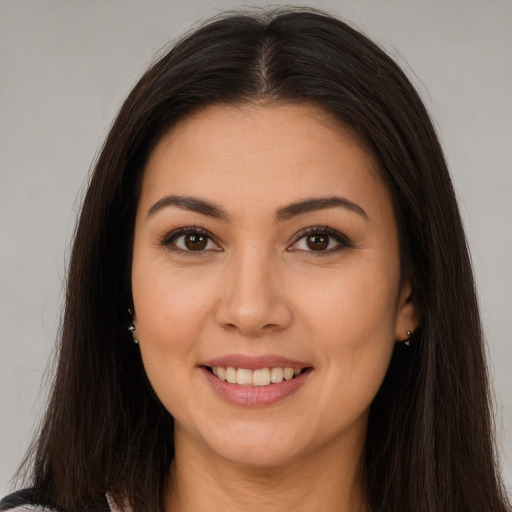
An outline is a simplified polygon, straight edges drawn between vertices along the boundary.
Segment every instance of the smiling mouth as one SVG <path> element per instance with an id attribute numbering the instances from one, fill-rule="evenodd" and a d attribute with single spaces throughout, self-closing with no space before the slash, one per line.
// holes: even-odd
<path id="1" fill-rule="evenodd" d="M 254 370 L 243 368 L 228 367 L 214 366 L 216 367 L 205 366 L 206 369 L 220 380 L 240 386 L 250 386 L 263 387 L 291 380 L 312 369 L 311 367 L 299 368 L 280 367 L 264 368 Z"/>

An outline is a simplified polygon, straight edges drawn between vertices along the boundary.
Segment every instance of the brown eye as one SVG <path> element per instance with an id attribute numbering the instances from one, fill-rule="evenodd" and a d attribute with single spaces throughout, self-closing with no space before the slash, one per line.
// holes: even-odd
<path id="1" fill-rule="evenodd" d="M 313 251 L 323 251 L 328 247 L 329 243 L 329 237 L 324 234 L 314 234 L 307 236 L 306 241 L 307 246 Z"/>
<path id="2" fill-rule="evenodd" d="M 327 226 L 322 227 L 312 227 L 302 231 L 294 244 L 287 250 L 294 251 L 299 251 L 320 256 L 332 254 L 342 250 L 348 247 L 352 247 L 350 240 L 343 234 L 338 231 Z"/>
<path id="3" fill-rule="evenodd" d="M 170 250 L 185 253 L 207 253 L 213 251 L 220 251 L 221 247 L 213 241 L 211 236 L 208 233 L 201 229 L 196 227 L 183 227 L 167 235 L 162 239 L 161 244 Z"/>
<path id="4" fill-rule="evenodd" d="M 187 248 L 192 251 L 200 251 L 206 248 L 208 243 L 208 239 L 205 235 L 199 234 L 189 234 L 184 236 L 184 243 Z"/>

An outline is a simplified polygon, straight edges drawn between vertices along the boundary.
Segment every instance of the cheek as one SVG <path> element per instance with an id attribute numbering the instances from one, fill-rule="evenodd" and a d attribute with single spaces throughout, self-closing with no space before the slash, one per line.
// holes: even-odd
<path id="1" fill-rule="evenodd" d="M 139 254 L 135 253 L 132 270 L 132 288 L 135 316 L 135 323 L 143 364 L 149 379 L 156 393 L 169 411 L 176 411 L 180 406 L 180 389 L 190 378 L 197 360 L 196 350 L 208 313 L 211 309 L 211 291 L 214 286 L 211 276 L 192 276 L 190 272 L 170 267 L 167 255 L 155 257 L 140 250 Z"/>
<path id="2" fill-rule="evenodd" d="M 192 384 L 197 358 L 198 341 L 201 337 L 208 314 L 211 309 L 211 285 L 203 279 L 201 282 L 189 276 L 185 278 L 178 272 L 170 272 L 165 264 L 144 273 L 144 278 L 135 271 L 132 285 L 134 305 L 137 317 L 136 325 L 143 364 L 147 375 L 155 392 L 168 411 L 179 421 L 179 412 L 188 410 L 189 401 L 200 401 Z"/>
<path id="3" fill-rule="evenodd" d="M 132 285 L 134 306 L 137 317 L 137 331 L 142 341 L 153 345 L 161 345 L 161 349 L 168 349 L 179 350 L 180 346 L 186 347 L 203 326 L 205 317 L 211 308 L 212 292 L 215 286 L 212 275 L 195 275 L 190 270 L 176 269 L 169 265 L 164 256 L 149 262 L 134 260 L 132 276 Z"/>
<path id="4" fill-rule="evenodd" d="M 323 289 L 310 286 L 309 302 L 302 305 L 305 317 L 309 319 L 306 329 L 320 351 L 320 363 L 327 372 L 328 378 L 326 382 L 328 389 L 344 389 L 340 407 L 348 409 L 364 409 L 369 405 L 379 388 L 387 370 L 395 342 L 394 337 L 395 330 L 398 275 L 377 269 L 370 273 L 367 267 L 360 270 L 352 267 L 350 272 L 329 281 L 329 285 Z"/>
<path id="5" fill-rule="evenodd" d="M 389 271 L 368 271 L 368 268 L 351 268 L 346 272 L 341 272 L 336 276 L 331 275 L 323 282 L 317 279 L 304 285 L 308 292 L 301 294 L 304 298 L 301 308 L 305 317 L 309 318 L 311 328 L 322 334 L 325 339 L 337 340 L 336 346 L 341 347 L 347 344 L 355 348 L 363 346 L 368 342 L 392 340 L 394 335 L 394 327 L 396 320 L 396 307 L 398 283 L 398 273 L 390 275 Z"/>

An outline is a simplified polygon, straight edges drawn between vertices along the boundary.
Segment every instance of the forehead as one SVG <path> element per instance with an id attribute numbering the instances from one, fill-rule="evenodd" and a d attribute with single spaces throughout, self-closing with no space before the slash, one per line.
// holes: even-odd
<path id="1" fill-rule="evenodd" d="M 146 166 L 143 181 L 141 203 L 156 201 L 164 194 L 186 194 L 211 198 L 223 203 L 258 202 L 262 207 L 273 202 L 290 202 L 302 196 L 326 196 L 336 192 L 352 195 L 354 200 L 363 195 L 367 195 L 367 202 L 375 202 L 377 198 L 389 202 L 389 195 L 381 179 L 374 160 L 348 129 L 319 107 L 311 104 L 275 105 L 269 106 L 250 104 L 246 105 L 219 105 L 206 107 L 186 117 L 164 135 L 152 152 Z"/>

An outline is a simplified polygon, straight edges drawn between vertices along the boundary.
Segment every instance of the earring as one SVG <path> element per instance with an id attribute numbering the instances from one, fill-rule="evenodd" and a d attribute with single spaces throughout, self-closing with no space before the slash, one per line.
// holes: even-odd
<path id="1" fill-rule="evenodd" d="M 411 331 L 407 330 L 406 329 L 407 337 L 408 335 L 407 339 L 403 340 L 403 342 L 406 346 L 410 346 L 411 339 L 412 333 Z"/>
<path id="2" fill-rule="evenodd" d="M 133 324 L 134 323 L 130 323 L 128 327 L 128 331 L 130 332 L 132 337 L 132 341 L 136 344 L 138 344 L 138 339 L 136 339 L 134 332 L 135 332 L 135 328 Z"/>
<path id="3" fill-rule="evenodd" d="M 130 320 L 131 319 L 128 327 L 128 331 L 130 332 L 132 339 L 132 341 L 136 344 L 138 344 L 138 340 L 135 336 L 135 327 L 133 324 L 133 319 L 132 321 L 133 314 L 131 310 L 132 309 L 128 309 L 128 312 L 130 316 Z"/>

